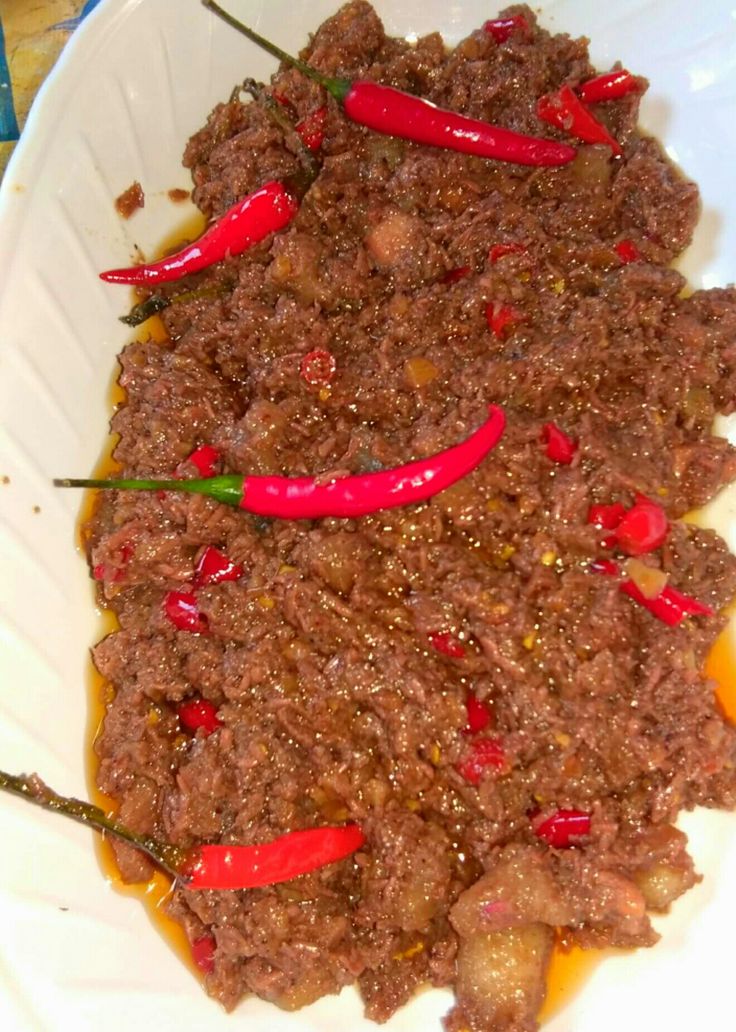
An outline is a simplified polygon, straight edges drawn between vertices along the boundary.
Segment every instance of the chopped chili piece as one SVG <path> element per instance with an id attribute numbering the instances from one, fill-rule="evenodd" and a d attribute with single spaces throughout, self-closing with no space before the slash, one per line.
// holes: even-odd
<path id="1" fill-rule="evenodd" d="M 485 312 L 488 325 L 490 330 L 497 339 L 501 339 L 517 324 L 521 321 L 522 317 L 520 313 L 512 306 L 497 302 L 489 302 L 486 306 Z"/>
<path id="2" fill-rule="evenodd" d="M 537 114 L 540 119 L 572 135 L 585 142 L 593 144 L 600 143 L 610 146 L 614 155 L 619 156 L 623 152 L 619 144 L 604 125 L 596 119 L 567 83 L 557 91 L 541 97 L 537 104 Z"/>
<path id="3" fill-rule="evenodd" d="M 576 152 L 574 148 L 550 140 L 525 135 L 438 107 L 430 102 L 392 87 L 369 81 L 352 81 L 325 76 L 311 66 L 287 53 L 226 12 L 213 0 L 202 0 L 205 6 L 280 61 L 286 62 L 325 88 L 342 106 L 348 118 L 375 131 L 429 145 L 530 166 L 560 166 L 574 159 Z"/>
<path id="4" fill-rule="evenodd" d="M 669 585 L 665 586 L 659 595 L 654 598 L 647 598 L 633 580 L 628 579 L 620 581 L 619 590 L 646 609 L 668 626 L 677 626 L 688 616 L 715 616 L 714 610 L 707 605 Z M 621 572 L 619 565 L 612 560 L 606 559 L 595 559 L 589 564 L 592 571 L 606 576 L 620 576 Z"/>
<path id="5" fill-rule="evenodd" d="M 231 560 L 222 552 L 213 546 L 207 546 L 201 556 L 196 566 L 193 582 L 193 586 L 197 588 L 209 585 L 213 585 L 228 581 L 236 581 L 242 577 L 244 570 L 242 565 Z"/>
<path id="6" fill-rule="evenodd" d="M 552 847 L 561 849 L 568 848 L 576 844 L 580 839 L 588 836 L 591 828 L 591 813 L 573 809 L 560 809 L 549 817 L 534 826 L 534 831 L 537 836 Z"/>
<path id="7" fill-rule="evenodd" d="M 546 445 L 546 454 L 549 459 L 557 463 L 567 465 L 571 464 L 578 449 L 578 444 L 567 434 L 553 422 L 548 422 L 542 426 L 541 439 Z"/>
<path id="8" fill-rule="evenodd" d="M 198 968 L 205 974 L 211 974 L 214 970 L 214 962 L 216 946 L 216 941 L 212 935 L 203 935 L 192 942 L 191 949 L 193 959 Z"/>
<path id="9" fill-rule="evenodd" d="M 442 279 L 442 283 L 447 284 L 451 284 L 466 278 L 471 272 L 471 266 L 462 266 L 457 268 L 453 269 L 446 273 Z"/>
<path id="10" fill-rule="evenodd" d="M 232 206 L 224 215 L 210 226 L 201 237 L 174 254 L 151 263 L 106 271 L 99 275 L 105 282 L 143 285 L 175 281 L 185 276 L 209 267 L 225 258 L 238 255 L 289 224 L 298 210 L 298 201 L 281 182 L 271 181 Z"/>
<path id="11" fill-rule="evenodd" d="M 494 38 L 495 41 L 500 44 L 506 42 L 516 31 L 528 33 L 529 29 L 529 24 L 524 15 L 520 14 L 504 18 L 492 19 L 485 22 L 483 26 L 483 30 Z"/>
<path id="12" fill-rule="evenodd" d="M 476 734 L 484 730 L 493 724 L 493 712 L 490 706 L 484 701 L 478 700 L 474 692 L 469 691 L 466 698 L 467 722 L 466 733 L 471 734 Z"/>
<path id="13" fill-rule="evenodd" d="M 640 83 L 627 69 L 620 69 L 612 72 L 602 74 L 586 81 L 577 88 L 577 92 L 583 102 L 587 104 L 604 102 L 619 99 L 629 94 L 640 90 Z"/>
<path id="14" fill-rule="evenodd" d="M 478 738 L 471 743 L 469 755 L 458 764 L 457 770 L 466 781 L 475 786 L 479 785 L 484 773 L 488 770 L 502 771 L 507 765 L 507 758 L 502 745 L 499 740 L 492 738 Z"/>
<path id="15" fill-rule="evenodd" d="M 641 260 L 642 255 L 635 243 L 629 239 L 625 239 L 618 242 L 614 247 L 614 249 L 621 262 L 625 265 Z"/>
<path id="16" fill-rule="evenodd" d="M 501 258 L 514 253 L 525 253 L 527 249 L 524 244 L 511 242 L 495 244 L 489 250 L 488 258 L 491 264 L 496 264 Z"/>
<path id="17" fill-rule="evenodd" d="M 326 120 L 328 111 L 327 106 L 324 105 L 308 115 L 296 125 L 296 131 L 304 144 L 311 152 L 319 151 L 324 141 Z"/>
<path id="18" fill-rule="evenodd" d="M 463 643 L 459 639 L 449 632 L 432 632 L 428 637 L 430 645 L 438 652 L 450 658 L 460 659 L 464 657 L 466 653 L 466 649 Z"/>
<path id="19" fill-rule="evenodd" d="M 185 592 L 171 591 L 165 595 L 163 603 L 164 613 L 171 623 L 179 630 L 197 634 L 206 634 L 208 630 L 208 621 L 206 616 L 199 611 L 196 598 L 193 594 Z"/>
<path id="20" fill-rule="evenodd" d="M 619 525 L 626 514 L 626 508 L 622 503 L 618 502 L 617 503 L 592 505 L 588 513 L 587 522 L 596 526 L 601 529 L 615 530 Z"/>
<path id="21" fill-rule="evenodd" d="M 274 90 L 271 95 L 275 101 L 284 107 L 289 108 L 293 108 L 292 103 L 286 95 L 278 91 Z"/>
<path id="22" fill-rule="evenodd" d="M 211 701 L 200 698 L 183 701 L 178 707 L 177 712 L 181 724 L 190 731 L 195 732 L 202 727 L 208 736 L 223 725 L 217 715 L 218 709 Z"/>
<path id="23" fill-rule="evenodd" d="M 612 576 L 617 577 L 620 573 L 620 569 L 617 563 L 613 559 L 594 559 L 589 563 L 590 569 L 594 572 L 608 576 Z"/>
<path id="24" fill-rule="evenodd" d="M 349 856 L 365 844 L 365 836 L 356 824 L 348 824 L 341 826 L 329 826 L 287 833 L 268 843 L 250 846 L 200 845 L 191 851 L 189 862 L 184 864 L 183 873 L 188 879 L 186 887 L 193 890 L 208 889 L 222 890 L 264 887 L 280 883 L 326 866 Z"/>
<path id="25" fill-rule="evenodd" d="M 193 464 L 197 469 L 201 477 L 206 478 L 215 476 L 217 471 L 217 467 L 220 461 L 220 454 L 217 449 L 209 445 L 202 445 L 196 449 L 188 456 L 187 461 Z"/>
<path id="26" fill-rule="evenodd" d="M 57 479 L 53 483 L 59 487 L 157 491 L 175 491 L 205 495 L 225 504 L 235 506 L 257 515 L 288 519 L 335 517 L 358 517 L 382 510 L 425 501 L 452 485 L 476 469 L 502 437 L 505 425 L 505 414 L 499 406 L 491 405 L 488 420 L 462 443 L 429 457 L 393 469 L 348 477 L 327 482 L 314 477 L 244 476 L 236 475 L 194 480 Z"/>
<path id="27" fill-rule="evenodd" d="M 316 349 L 307 353 L 302 359 L 300 369 L 302 378 L 310 385 L 326 385 L 333 379 L 336 369 L 336 361 L 334 357 L 329 351 L 322 349 Z"/>
<path id="28" fill-rule="evenodd" d="M 660 505 L 642 496 L 627 512 L 615 530 L 616 543 L 627 554 L 632 556 L 643 555 L 660 547 L 666 538 L 669 531 L 669 522 L 666 514 Z"/>

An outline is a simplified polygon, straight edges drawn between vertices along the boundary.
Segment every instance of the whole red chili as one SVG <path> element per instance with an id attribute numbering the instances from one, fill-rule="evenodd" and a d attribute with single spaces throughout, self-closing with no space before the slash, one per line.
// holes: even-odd
<path id="1" fill-rule="evenodd" d="M 593 144 L 600 143 L 610 146 L 614 155 L 618 156 L 623 152 L 619 144 L 604 125 L 596 119 L 567 83 L 556 91 L 540 98 L 537 104 L 537 114 L 540 119 L 572 135 L 585 142 Z"/>
<path id="2" fill-rule="evenodd" d="M 106 282 L 144 285 L 174 281 L 210 266 L 230 256 L 237 256 L 269 235 L 282 229 L 292 220 L 298 209 L 297 201 L 281 182 L 271 181 L 232 206 L 223 216 L 210 226 L 200 238 L 176 253 L 151 263 L 106 271 L 99 275 Z"/>
<path id="3" fill-rule="evenodd" d="M 460 659 L 464 657 L 466 653 L 465 645 L 450 632 L 434 632 L 429 634 L 428 639 L 431 646 L 438 652 L 450 658 Z"/>
<path id="4" fill-rule="evenodd" d="M 314 68 L 290 55 L 227 13 L 213 0 L 203 0 L 205 6 L 279 60 L 288 63 L 324 87 L 339 102 L 350 119 L 375 131 L 429 145 L 495 159 L 533 166 L 557 166 L 568 163 L 575 157 L 576 149 L 549 140 L 524 135 L 438 107 L 430 102 L 394 88 L 369 81 L 351 81 L 324 76 Z"/>
<path id="5" fill-rule="evenodd" d="M 473 691 L 469 691 L 466 697 L 467 722 L 466 733 L 471 734 L 477 734 L 492 725 L 493 721 L 493 712 L 490 706 L 485 702 L 478 699 Z"/>
<path id="6" fill-rule="evenodd" d="M 209 630 L 207 617 L 199 611 L 196 597 L 191 593 L 186 592 L 170 591 L 165 596 L 163 602 L 164 613 L 170 622 L 179 630 L 197 634 L 206 634 Z"/>
<path id="7" fill-rule="evenodd" d="M 201 556 L 195 568 L 195 574 L 193 580 L 193 586 L 197 588 L 209 585 L 213 585 L 228 581 L 236 581 L 242 577 L 244 570 L 242 565 L 231 560 L 222 552 L 213 546 L 207 546 Z"/>
<path id="8" fill-rule="evenodd" d="M 626 513 L 615 529 L 616 544 L 628 555 L 635 556 L 646 554 L 660 547 L 665 540 L 669 531 L 669 522 L 666 514 L 662 507 L 647 498 L 641 497 Z"/>
<path id="9" fill-rule="evenodd" d="M 316 349 L 305 354 L 301 361 L 300 372 L 303 379 L 310 385 L 326 385 L 333 379 L 336 369 L 336 361 L 334 357 L 329 351 L 322 349 Z"/>
<path id="10" fill-rule="evenodd" d="M 195 698 L 180 703 L 177 709 L 177 714 L 182 725 L 190 731 L 195 732 L 200 728 L 204 729 L 206 737 L 223 725 L 217 715 L 218 709 L 211 701 L 200 698 Z"/>
<path id="11" fill-rule="evenodd" d="M 612 72 L 602 74 L 590 79 L 583 83 L 577 88 L 577 92 L 583 102 L 587 104 L 604 102 L 619 99 L 629 94 L 640 90 L 640 83 L 627 69 L 620 69 Z"/>
<path id="12" fill-rule="evenodd" d="M 457 769 L 460 774 L 466 781 L 475 786 L 479 785 L 482 778 L 487 770 L 492 770 L 499 772 L 505 769 L 507 765 L 506 754 L 500 741 L 493 738 L 480 738 L 474 740 L 470 745 L 469 754 L 458 764 Z"/>
<path id="13" fill-rule="evenodd" d="M 443 276 L 442 283 L 447 284 L 451 284 L 459 281 L 467 277 L 471 272 L 471 266 L 461 266 L 449 271 Z"/>
<path id="14" fill-rule="evenodd" d="M 614 245 L 614 249 L 621 262 L 625 265 L 641 260 L 642 255 L 635 243 L 629 239 L 624 239 Z"/>
<path id="15" fill-rule="evenodd" d="M 187 461 L 193 464 L 197 469 L 201 477 L 211 477 L 215 475 L 217 471 L 217 467 L 220 461 L 220 454 L 217 449 L 209 445 L 201 445 L 188 456 Z"/>
<path id="16" fill-rule="evenodd" d="M 548 422 L 542 426 L 541 439 L 546 445 L 546 454 L 548 458 L 557 463 L 567 465 L 571 464 L 578 449 L 578 444 L 567 434 L 553 422 Z"/>
<path id="17" fill-rule="evenodd" d="M 486 306 L 485 310 L 486 320 L 490 330 L 497 339 L 503 339 L 507 332 L 520 322 L 522 318 L 521 314 L 512 306 L 498 302 L 489 302 Z"/>
<path id="18" fill-rule="evenodd" d="M 492 245 L 489 251 L 488 258 L 491 264 L 495 264 L 504 257 L 514 253 L 525 253 L 527 249 L 523 244 L 510 242 L 511 243 L 501 243 Z"/>
<path id="19" fill-rule="evenodd" d="M 328 111 L 326 105 L 322 105 L 299 122 L 296 126 L 296 130 L 306 147 L 311 151 L 315 152 L 319 150 L 324 142 L 326 121 Z"/>
<path id="20" fill-rule="evenodd" d="M 591 827 L 591 813 L 573 809 L 560 809 L 540 823 L 534 825 L 534 833 L 549 845 L 555 848 L 568 848 L 576 844 L 580 839 L 589 836 Z"/>
<path id="21" fill-rule="evenodd" d="M 391 508 L 425 501 L 469 474 L 477 467 L 500 440 L 505 426 L 503 409 L 493 405 L 489 409 L 489 418 L 465 441 L 431 457 L 389 470 L 353 476 L 326 482 L 314 477 L 243 476 L 227 475 L 198 480 L 56 479 L 55 486 L 125 490 L 168 491 L 201 494 L 258 515 L 287 519 L 316 519 L 330 516 L 352 518 Z"/>
<path id="22" fill-rule="evenodd" d="M 205 974 L 211 974 L 214 970 L 216 942 L 213 936 L 208 934 L 195 939 L 191 944 L 191 950 L 193 959 L 198 968 Z"/>
<path id="23" fill-rule="evenodd" d="M 502 18 L 494 19 L 486 21 L 483 26 L 483 30 L 493 37 L 496 42 L 500 44 L 506 42 L 516 31 L 528 33 L 529 29 L 529 24 L 524 15 L 520 14 Z"/>

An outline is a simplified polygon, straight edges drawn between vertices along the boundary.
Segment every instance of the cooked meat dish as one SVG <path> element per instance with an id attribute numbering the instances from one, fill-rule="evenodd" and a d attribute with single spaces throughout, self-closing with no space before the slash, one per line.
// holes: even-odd
<path id="1" fill-rule="evenodd" d="M 649 921 L 699 879 L 675 821 L 681 809 L 736 803 L 736 735 L 702 669 L 736 591 L 736 562 L 719 536 L 683 519 L 736 476 L 736 449 L 710 432 L 715 415 L 732 411 L 736 394 L 736 289 L 689 290 L 671 262 L 688 246 L 699 215 L 698 191 L 636 125 L 645 79 L 623 97 L 591 107 L 623 150 L 578 141 L 538 117 L 538 98 L 595 76 L 585 40 L 547 33 L 527 6 L 507 9 L 523 28 L 500 41 L 481 27 L 450 50 L 437 32 L 410 43 L 388 37 L 369 3 L 353 0 L 319 27 L 302 56 L 324 74 L 379 81 L 488 122 L 578 146 L 575 160 L 559 167 L 523 167 L 383 136 L 351 121 L 319 85 L 285 64 L 255 98 L 236 88 L 185 146 L 195 202 L 209 221 L 270 180 L 286 181 L 304 168 L 298 137 L 273 118 L 274 102 L 295 127 L 321 109 L 318 141 L 308 141 L 320 167 L 289 226 L 238 256 L 163 288 L 165 342 L 142 333 L 119 356 L 125 401 L 114 414 L 115 460 L 126 477 L 200 476 L 191 456 L 207 446 L 213 472 L 334 478 L 391 468 L 458 444 L 479 427 L 495 403 L 508 420 L 501 443 L 471 474 L 426 502 L 351 519 L 282 520 L 252 515 L 192 493 L 103 491 L 86 528 L 90 567 L 120 627 L 95 646 L 94 662 L 111 689 L 97 742 L 98 783 L 130 827 L 176 844 L 268 842 L 287 831 L 356 822 L 367 840 L 352 856 L 281 884 L 241 891 L 174 890 L 169 907 L 192 943 L 212 942 L 203 986 L 228 1009 L 250 993 L 292 1010 L 355 983 L 370 1018 L 383 1023 L 424 984 L 452 987 L 457 1002 L 444 1020 L 448 1032 L 533 1032 L 552 951 L 565 945 L 651 947 L 658 937 Z M 204 551 L 217 548 L 239 575 L 192 586 Z M 145 881 L 152 872 L 147 858 L 121 843 L 115 853 L 125 881 Z M 165 599 L 195 591 L 198 623 L 177 627 Z M 192 729 L 180 715 L 186 701 L 217 717 Z M 638 530 L 651 519 L 665 521 L 656 543 L 642 545 Z"/>

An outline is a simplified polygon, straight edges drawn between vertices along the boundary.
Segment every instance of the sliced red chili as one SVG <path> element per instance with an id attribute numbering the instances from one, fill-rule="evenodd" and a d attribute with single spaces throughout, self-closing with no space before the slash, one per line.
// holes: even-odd
<path id="1" fill-rule="evenodd" d="M 601 529 L 614 530 L 619 526 L 627 511 L 624 505 L 619 502 L 609 504 L 600 504 L 591 506 L 588 513 L 587 522 L 596 526 Z"/>
<path id="2" fill-rule="evenodd" d="M 589 564 L 590 569 L 594 572 L 604 575 L 614 577 L 620 575 L 620 570 L 619 565 L 613 560 L 604 558 L 592 560 Z"/>
<path id="3" fill-rule="evenodd" d="M 503 339 L 512 328 L 521 321 L 522 317 L 520 313 L 512 306 L 498 302 L 489 302 L 486 306 L 485 312 L 488 325 L 490 330 L 497 339 Z"/>
<path id="4" fill-rule="evenodd" d="M 216 941 L 212 935 L 204 935 L 194 940 L 191 944 L 191 950 L 193 959 L 198 968 L 205 974 L 210 974 L 214 971 L 215 959 Z"/>
<path id="5" fill-rule="evenodd" d="M 491 726 L 494 718 L 492 709 L 486 702 L 478 699 L 473 691 L 469 691 L 466 698 L 467 722 L 466 732 L 469 734 L 477 734 Z"/>
<path id="6" fill-rule="evenodd" d="M 170 591 L 164 597 L 163 606 L 165 614 L 170 621 L 177 629 L 197 634 L 206 634 L 209 630 L 207 617 L 199 611 L 196 597 L 191 593 L 186 592 Z"/>
<path id="7" fill-rule="evenodd" d="M 223 725 L 217 715 L 218 709 L 211 701 L 200 698 L 195 698 L 180 703 L 177 709 L 177 714 L 182 725 L 190 731 L 195 732 L 202 727 L 208 736 Z"/>
<path id="8" fill-rule="evenodd" d="M 216 475 L 221 456 L 219 451 L 211 445 L 202 445 L 197 448 L 188 456 L 187 461 L 193 464 L 197 469 L 202 478 L 212 477 Z"/>
<path id="9" fill-rule="evenodd" d="M 570 86 L 566 84 L 556 91 L 540 98 L 537 104 L 537 114 L 540 119 L 572 135 L 585 142 L 593 144 L 600 143 L 610 146 L 614 155 L 618 156 L 623 152 L 619 144 L 604 125 L 588 110 Z"/>
<path id="10" fill-rule="evenodd" d="M 485 773 L 489 770 L 498 772 L 504 770 L 507 765 L 507 759 L 504 748 L 499 740 L 492 738 L 478 738 L 471 743 L 469 754 L 458 764 L 457 769 L 461 776 L 469 783 L 475 786 L 479 785 Z"/>
<path id="11" fill-rule="evenodd" d="M 212 889 L 220 890 L 264 887 L 280 883 L 321 868 L 345 858 L 363 846 L 366 840 L 362 831 L 355 823 L 341 826 L 330 826 L 287 833 L 268 843 L 250 846 L 202 845 L 192 850 L 189 861 L 184 866 L 182 872 L 188 879 L 186 887 L 193 890 Z"/>
<path id="12" fill-rule="evenodd" d="M 333 379 L 336 369 L 336 361 L 334 357 L 329 351 L 322 349 L 316 349 L 307 353 L 302 359 L 300 369 L 302 378 L 310 385 L 326 385 Z"/>
<path id="13" fill-rule="evenodd" d="M 515 253 L 525 253 L 527 249 L 524 244 L 512 242 L 508 243 L 493 244 L 489 251 L 488 258 L 491 264 L 495 264 L 502 258 Z"/>
<path id="14" fill-rule="evenodd" d="M 713 609 L 707 605 L 669 585 L 665 586 L 661 593 L 654 598 L 647 598 L 633 580 L 627 579 L 620 582 L 619 590 L 650 612 L 658 619 L 669 626 L 678 626 L 687 616 L 715 616 Z M 621 572 L 619 565 L 611 559 L 597 559 L 590 562 L 589 566 L 593 572 L 607 576 L 619 576 Z"/>
<path id="15" fill-rule="evenodd" d="M 451 284 L 459 281 L 467 277 L 471 272 L 471 266 L 461 266 L 447 272 L 442 279 L 442 283 L 447 284 Z"/>
<path id="16" fill-rule="evenodd" d="M 633 241 L 629 239 L 624 239 L 614 245 L 614 249 L 621 262 L 625 265 L 641 260 L 642 256 L 640 250 Z"/>
<path id="17" fill-rule="evenodd" d="M 237 581 L 243 574 L 244 570 L 242 565 L 233 561 L 222 552 L 213 546 L 207 546 L 201 556 L 196 566 L 193 584 L 195 588 L 222 583 L 228 581 Z"/>
<path id="18" fill-rule="evenodd" d="M 542 426 L 541 438 L 546 447 L 546 456 L 554 462 L 566 465 L 571 464 L 578 449 L 578 444 L 558 426 L 551 421 Z"/>
<path id="19" fill-rule="evenodd" d="M 296 130 L 306 147 L 311 151 L 315 152 L 319 150 L 324 142 L 326 121 L 328 111 L 327 106 L 323 105 L 308 115 L 296 125 Z"/>
<path id="20" fill-rule="evenodd" d="M 666 538 L 669 531 L 669 521 L 662 507 L 648 499 L 642 498 L 629 509 L 615 530 L 616 543 L 625 553 L 632 556 L 643 555 L 660 547 Z"/>
<path id="21" fill-rule="evenodd" d="M 619 99 L 629 94 L 640 90 L 640 83 L 627 69 L 620 69 L 615 71 L 604 73 L 588 80 L 578 87 L 577 92 L 583 102 L 587 104 L 605 102 Z"/>
<path id="22" fill-rule="evenodd" d="M 438 652 L 450 658 L 463 658 L 466 653 L 466 649 L 463 643 L 450 632 L 438 632 L 429 633 L 428 638 L 431 646 Z"/>
<path id="23" fill-rule="evenodd" d="M 536 835 L 550 846 L 563 849 L 573 846 L 590 834 L 591 826 L 591 814 L 583 811 L 572 809 L 559 809 L 549 817 L 533 826 Z"/>
<path id="24" fill-rule="evenodd" d="M 516 31 L 521 32 L 528 33 L 529 29 L 529 25 L 528 21 L 524 15 L 520 14 L 504 18 L 492 19 L 485 22 L 483 26 L 484 31 L 493 37 L 496 42 L 500 44 L 506 42 Z"/>

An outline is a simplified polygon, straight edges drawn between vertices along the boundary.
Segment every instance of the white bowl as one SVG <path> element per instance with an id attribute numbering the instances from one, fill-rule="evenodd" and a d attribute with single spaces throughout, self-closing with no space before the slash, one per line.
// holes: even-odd
<path id="1" fill-rule="evenodd" d="M 85 795 L 87 648 L 99 631 L 86 569 L 74 546 L 79 497 L 51 489 L 51 476 L 91 472 L 103 446 L 109 414 L 107 397 L 116 355 L 128 334 L 117 318 L 127 301 L 119 289 L 101 284 L 97 270 L 127 262 L 134 241 L 149 253 L 186 215 L 167 198 L 166 190 L 190 185 L 179 159 L 186 139 L 246 73 L 267 78 L 275 63 L 192 0 L 105 0 L 76 34 L 39 97 L 0 191 L 0 475 L 11 479 L 0 487 L 0 768 L 38 771 L 60 791 Z M 292 1015 L 252 999 L 228 1017 L 209 999 L 153 929 L 139 903 L 112 891 L 100 874 L 89 832 L 5 796 L 0 801 L 0 1028 L 9 1032 L 145 1028 L 183 1032 L 247 1027 L 249 1032 L 369 1030 L 352 989 Z M 652 80 L 642 119 L 702 189 L 704 212 L 695 242 L 682 264 L 696 286 L 731 282 L 736 266 L 736 205 L 732 185 L 736 156 L 736 24 L 729 0 L 623 0 L 603 6 L 580 0 L 550 0 L 541 5 L 543 25 L 592 37 L 592 58 L 604 69 L 617 59 Z M 664 938 L 660 946 L 601 963 L 583 989 L 547 1027 L 550 1032 L 619 1032 L 622 1023 L 636 1030 L 730 1028 L 732 931 L 736 907 L 736 816 L 701 812 L 683 819 L 704 882 L 677 903 L 671 916 L 658 922 Z M 494 12 L 482 0 L 377 0 L 389 32 L 404 35 L 441 29 L 451 43 Z M 294 51 L 337 5 L 336 0 L 229 0 L 231 10 Z M 450 996 L 437 991 L 423 993 L 388 1024 L 390 1031 L 415 1029 L 438 1030 Z M 145 186 L 146 208 L 127 224 L 119 220 L 111 202 L 136 178 Z M 727 494 L 708 514 L 736 547 L 736 505 Z"/>

